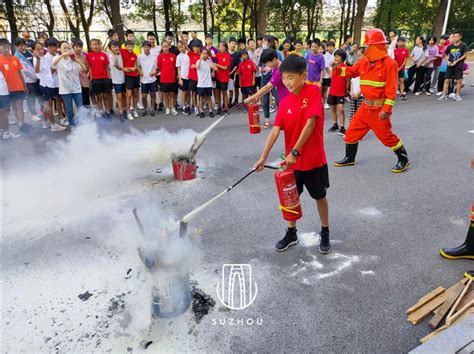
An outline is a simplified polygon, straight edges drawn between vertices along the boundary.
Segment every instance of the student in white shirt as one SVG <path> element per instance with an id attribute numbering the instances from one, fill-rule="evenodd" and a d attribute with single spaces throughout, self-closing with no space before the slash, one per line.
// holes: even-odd
<path id="1" fill-rule="evenodd" d="M 183 112 L 186 116 L 191 114 L 190 104 L 189 85 L 189 79 L 190 59 L 187 52 L 187 47 L 183 43 L 179 42 L 177 47 L 180 53 L 177 57 L 176 64 L 178 71 L 178 80 L 179 88 L 182 93 L 181 98 L 181 102 L 183 106 Z"/>
<path id="2" fill-rule="evenodd" d="M 76 125 L 74 117 L 74 113 L 73 100 L 78 110 L 83 105 L 82 98 L 82 92 L 79 71 L 85 69 L 84 64 L 76 60 L 75 56 L 72 51 L 70 45 L 66 42 L 62 42 L 60 48 L 62 54 L 55 57 L 52 62 L 52 68 L 57 70 L 59 89 L 59 94 L 65 103 L 67 115 L 68 124 L 72 126 Z"/>
<path id="3" fill-rule="evenodd" d="M 151 47 L 150 51 L 153 56 L 155 57 L 155 61 L 156 61 L 161 51 L 161 48 L 157 40 L 156 36 L 154 32 L 151 31 L 147 33 L 147 41 L 150 42 Z M 160 107 L 163 107 L 164 97 L 163 93 L 159 91 L 159 81 L 160 75 L 158 72 L 156 83 L 156 90 L 157 92 L 156 95 L 158 99 L 159 97 Z M 159 109 L 158 108 L 158 100 L 153 108 L 155 110 Z"/>
<path id="4" fill-rule="evenodd" d="M 59 94 L 59 88 L 55 89 L 55 83 L 53 78 L 52 65 L 52 56 L 45 56 L 43 46 L 40 42 L 36 42 L 35 44 L 33 53 L 34 57 L 33 61 L 36 73 L 39 79 L 40 91 L 44 99 L 43 110 L 43 129 L 51 128 L 51 131 L 62 131 L 66 129 L 66 127 L 56 124 L 53 112 L 53 101 Z"/>
<path id="5" fill-rule="evenodd" d="M 52 75 L 54 83 L 54 87 L 56 96 L 54 100 L 56 105 L 54 107 L 59 117 L 59 121 L 61 125 L 67 125 L 67 121 L 65 111 L 64 103 L 59 93 L 59 82 L 58 75 L 56 69 L 52 68 Z M 58 52 L 59 42 L 56 38 L 49 38 L 45 41 L 45 45 L 48 51 L 47 51 L 44 57 L 51 63 L 54 57 L 58 55 L 57 50 Z"/>
<path id="6" fill-rule="evenodd" d="M 196 66 L 198 79 L 197 88 L 197 93 L 199 97 L 200 113 L 200 118 L 205 118 L 204 109 L 204 102 L 206 100 L 209 111 L 209 117 L 214 119 L 214 114 L 212 110 L 212 102 L 211 98 L 213 89 L 212 75 L 214 74 L 213 69 L 213 63 L 210 57 L 209 49 L 204 48 L 201 54 L 201 59 L 197 60 Z"/>
<path id="7" fill-rule="evenodd" d="M 145 40 L 142 44 L 142 53 L 138 57 L 138 63 L 140 70 L 141 94 L 142 99 L 143 111 L 142 115 L 145 116 L 147 115 L 147 96 L 150 95 L 150 101 L 151 105 L 150 110 L 150 115 L 154 117 L 154 111 L 156 100 L 156 85 L 157 63 L 157 58 L 151 54 L 151 43 Z"/>
<path id="8" fill-rule="evenodd" d="M 126 102 L 126 95 L 125 74 L 123 70 L 123 59 L 121 53 L 119 49 L 120 47 L 119 43 L 115 41 L 111 41 L 108 46 L 108 53 L 110 74 L 113 88 L 115 93 L 118 111 L 121 116 L 120 117 L 121 123 L 128 117 L 125 110 Z"/>

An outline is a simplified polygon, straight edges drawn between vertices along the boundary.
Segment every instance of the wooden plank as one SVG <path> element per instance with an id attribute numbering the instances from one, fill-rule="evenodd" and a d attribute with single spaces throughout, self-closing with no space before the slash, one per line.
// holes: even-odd
<path id="1" fill-rule="evenodd" d="M 420 343 L 424 344 L 425 343 L 431 339 L 436 336 L 450 326 L 447 324 L 445 324 L 427 335 L 421 339 L 420 338 Z M 464 311 L 465 312 L 461 314 L 459 310 L 460 316 L 455 320 L 460 320 L 464 318 L 465 316 L 470 315 L 474 315 L 474 307 L 471 307 Z"/>
<path id="2" fill-rule="evenodd" d="M 465 288 L 464 284 L 459 283 L 455 285 L 455 287 L 448 298 L 446 300 L 436 311 L 436 313 L 433 317 L 429 323 L 430 327 L 437 328 L 443 318 L 444 318 Z"/>
<path id="3" fill-rule="evenodd" d="M 474 289 L 471 287 L 470 291 L 466 293 L 466 294 L 462 299 L 458 306 L 460 308 L 464 307 L 466 304 L 472 300 L 474 300 Z"/>
<path id="4" fill-rule="evenodd" d="M 418 302 L 413 306 L 409 308 L 406 312 L 407 314 L 411 314 L 412 313 L 439 295 L 445 291 L 445 288 L 441 287 L 438 287 L 418 300 Z"/>
<path id="5" fill-rule="evenodd" d="M 462 292 L 451 309 L 448 314 L 446 322 L 449 322 L 450 318 L 453 317 L 454 312 L 457 309 L 460 302 L 464 296 L 470 288 L 473 280 L 474 279 L 470 278 Z"/>
<path id="6" fill-rule="evenodd" d="M 408 321 L 413 324 L 417 324 L 426 318 L 432 312 L 441 306 L 451 294 L 453 290 L 457 284 L 464 284 L 468 281 L 464 277 L 462 280 L 455 284 L 444 292 L 430 301 L 408 316 Z"/>

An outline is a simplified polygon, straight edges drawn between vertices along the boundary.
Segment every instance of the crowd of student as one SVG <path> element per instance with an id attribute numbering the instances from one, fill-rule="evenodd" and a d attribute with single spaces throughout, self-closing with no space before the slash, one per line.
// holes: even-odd
<path id="1" fill-rule="evenodd" d="M 186 115 L 214 117 L 214 113 L 223 114 L 242 100 L 247 104 L 259 101 L 265 118 L 264 129 L 270 126 L 270 115 L 278 105 L 279 100 L 288 95 L 279 72 L 280 63 L 291 53 L 305 58 L 308 72 L 307 83 L 318 85 L 322 88 L 324 108 L 331 109 L 333 124 L 329 131 L 345 134 L 345 101 L 350 102 L 349 120 L 363 101 L 358 77 L 348 80 L 340 76 L 332 76 L 332 66 L 336 64 L 341 67 L 354 65 L 364 54 L 364 48 L 353 42 L 351 36 L 346 36 L 343 44 L 337 49 L 334 40 L 310 40 L 286 39 L 280 44 L 279 39 L 271 34 L 245 40 L 232 37 L 215 45 L 213 35 L 207 34 L 203 43 L 194 32 L 181 32 L 176 39 L 174 32 L 168 32 L 160 43 L 154 32 L 147 33 L 146 40 L 137 44 L 133 30 L 126 30 L 124 43 L 120 43 L 117 32 L 109 29 L 106 44 L 93 38 L 88 45 L 89 51 L 84 53 L 84 43 L 79 39 L 73 39 L 69 42 L 50 38 L 43 31 L 34 42 L 27 31 L 13 41 L 14 56 L 8 39 L 0 39 L 0 128 L 4 140 L 20 136 L 9 131 L 9 125 L 18 124 L 20 132 L 28 133 L 33 125 L 25 123 L 23 106 L 25 100 L 33 121 L 54 132 L 64 131 L 67 127 L 76 125 L 76 112 L 83 106 L 92 108 L 95 118 L 111 119 L 116 115 L 122 122 L 148 115 L 154 116 L 158 112 L 176 116 L 179 110 Z M 438 92 L 440 100 L 447 99 L 449 94 L 455 101 L 461 101 L 460 93 L 463 85 L 463 73 L 467 73 L 467 45 L 461 41 L 462 35 L 458 30 L 449 36 L 443 35 L 438 42 L 436 37 L 417 37 L 411 54 L 406 47 L 406 39 L 391 31 L 387 40 L 389 55 L 398 63 L 400 100 L 406 99 L 406 93 L 414 83 L 413 94 L 420 95 L 423 91 L 427 95 Z M 405 66 L 410 59 L 415 63 L 406 70 Z M 9 111 L 17 121 L 8 120 Z"/>

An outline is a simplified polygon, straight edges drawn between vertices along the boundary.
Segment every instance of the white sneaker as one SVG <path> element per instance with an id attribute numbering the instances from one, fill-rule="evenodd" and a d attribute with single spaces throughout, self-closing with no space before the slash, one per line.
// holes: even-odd
<path id="1" fill-rule="evenodd" d="M 431 92 L 427 91 L 425 94 L 428 96 L 432 95 L 431 94 Z"/>
<path id="2" fill-rule="evenodd" d="M 4 140 L 17 138 L 21 136 L 20 134 L 14 134 L 8 131 L 4 131 L 2 137 Z"/>
<path id="3" fill-rule="evenodd" d="M 418 96 L 423 92 L 419 91 L 414 94 L 417 96 Z"/>
<path id="4" fill-rule="evenodd" d="M 440 96 L 444 93 L 441 91 L 440 91 L 436 93 L 436 96 Z"/>
<path id="5" fill-rule="evenodd" d="M 133 110 L 132 113 L 133 117 L 135 118 L 139 118 L 139 114 L 138 114 L 137 110 Z"/>
<path id="6" fill-rule="evenodd" d="M 178 111 L 177 113 L 176 109 L 173 109 L 171 112 L 171 114 L 175 116 L 178 115 Z"/>
<path id="7" fill-rule="evenodd" d="M 127 112 L 127 118 L 128 120 L 133 121 L 134 119 L 133 115 L 129 112 L 128 114 Z"/>
<path id="8" fill-rule="evenodd" d="M 67 119 L 65 118 L 63 118 L 61 119 L 59 124 L 65 126 L 69 126 L 69 123 Z"/>
<path id="9" fill-rule="evenodd" d="M 269 111 L 270 113 L 274 113 L 276 110 L 275 106 L 271 106 Z"/>
<path id="10" fill-rule="evenodd" d="M 448 98 L 448 97 L 444 95 L 442 95 L 436 100 L 440 101 L 449 99 Z"/>
<path id="11" fill-rule="evenodd" d="M 214 104 L 214 109 L 216 112 L 218 108 L 217 104 Z"/>
<path id="12" fill-rule="evenodd" d="M 143 105 L 141 105 L 143 104 L 139 102 L 137 105 L 137 109 L 141 109 L 140 110 L 144 109 Z"/>
<path id="13" fill-rule="evenodd" d="M 330 106 L 326 103 L 325 105 L 324 103 L 324 108 L 326 109 L 330 109 Z"/>
<path id="14" fill-rule="evenodd" d="M 400 92 L 401 91 L 397 90 L 397 94 L 400 94 Z"/>
<path id="15" fill-rule="evenodd" d="M 459 95 L 455 95 L 454 98 L 455 101 L 460 102 L 463 100 Z"/>
<path id="16" fill-rule="evenodd" d="M 450 98 L 455 99 L 455 93 L 451 93 L 447 96 Z"/>
<path id="17" fill-rule="evenodd" d="M 58 132 L 63 131 L 67 129 L 67 127 L 60 125 L 56 123 L 51 126 L 51 131 L 54 132 Z"/>
<path id="18" fill-rule="evenodd" d="M 166 108 L 165 115 L 170 115 L 170 109 L 168 108 Z"/>
<path id="19" fill-rule="evenodd" d="M 200 113 L 198 108 L 196 107 L 195 106 L 194 111 L 196 116 L 199 116 L 199 112 Z"/>
<path id="20" fill-rule="evenodd" d="M 434 89 L 430 88 L 429 91 L 430 93 L 434 94 L 435 93 Z"/>
<path id="21" fill-rule="evenodd" d="M 32 121 L 38 122 L 42 121 L 42 118 L 37 115 L 32 115 L 31 118 Z"/>
<path id="22" fill-rule="evenodd" d="M 43 121 L 42 123 L 42 127 L 43 129 L 47 129 L 51 128 L 51 125 L 49 121 Z"/>
<path id="23" fill-rule="evenodd" d="M 10 120 L 9 121 L 9 125 L 16 125 L 17 124 L 16 121 Z"/>

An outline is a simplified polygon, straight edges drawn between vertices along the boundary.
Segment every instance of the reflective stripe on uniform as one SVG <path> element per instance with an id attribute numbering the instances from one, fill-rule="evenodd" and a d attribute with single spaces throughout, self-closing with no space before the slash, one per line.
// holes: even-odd
<path id="1" fill-rule="evenodd" d="M 384 82 L 380 82 L 369 80 L 360 80 L 360 84 L 363 85 L 371 86 L 376 87 L 384 87 L 386 83 Z"/>
<path id="2" fill-rule="evenodd" d="M 392 106 L 393 106 L 395 102 L 394 100 L 386 99 L 384 103 L 385 104 Z"/>
<path id="3" fill-rule="evenodd" d="M 341 72 L 340 76 L 345 77 L 346 75 L 346 67 L 342 67 L 341 70 Z"/>
<path id="4" fill-rule="evenodd" d="M 394 151 L 398 150 L 399 148 L 403 146 L 403 142 L 401 138 L 398 143 L 393 147 L 391 149 Z"/>

